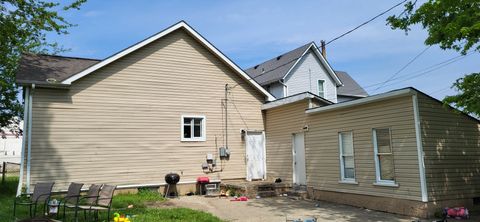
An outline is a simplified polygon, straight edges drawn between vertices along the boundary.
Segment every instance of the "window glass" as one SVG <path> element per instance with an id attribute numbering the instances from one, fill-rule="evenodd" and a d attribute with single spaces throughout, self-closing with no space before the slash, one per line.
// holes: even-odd
<path id="1" fill-rule="evenodd" d="M 318 95 L 321 97 L 325 97 L 324 92 L 324 80 L 318 80 Z"/>
<path id="2" fill-rule="evenodd" d="M 391 137 L 390 128 L 385 128 L 383 129 L 374 129 L 374 147 L 377 154 L 375 158 L 376 158 L 377 170 L 376 175 L 377 173 L 377 180 L 384 181 L 394 181 L 395 178 L 394 173 L 394 157 L 392 152 Z"/>
<path id="3" fill-rule="evenodd" d="M 342 180 L 355 179 L 355 171 L 353 143 L 353 133 L 351 132 L 341 132 L 340 134 L 339 132 L 340 148 L 341 168 Z"/>
<path id="4" fill-rule="evenodd" d="M 201 140 L 205 138 L 204 132 L 203 132 L 205 121 L 204 122 L 204 117 L 184 117 L 183 120 L 183 135 L 182 139 L 185 140 Z"/>

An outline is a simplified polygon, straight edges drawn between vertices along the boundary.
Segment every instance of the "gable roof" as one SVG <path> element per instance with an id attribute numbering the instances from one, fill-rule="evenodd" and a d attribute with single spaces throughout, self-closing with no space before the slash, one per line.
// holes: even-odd
<path id="1" fill-rule="evenodd" d="M 291 71 L 299 62 L 304 55 L 311 49 L 314 53 L 319 59 L 326 69 L 328 74 L 329 74 L 338 86 L 343 85 L 341 81 L 328 63 L 325 59 L 321 54 L 318 48 L 314 42 L 310 42 L 300 47 L 276 57 L 266 61 L 260 64 L 245 70 L 249 75 L 263 86 L 285 79 Z"/>
<path id="2" fill-rule="evenodd" d="M 342 82 L 343 84 L 344 85 L 337 88 L 337 95 L 343 96 L 358 97 L 364 97 L 368 96 L 368 93 L 350 76 L 347 72 L 341 71 L 334 71 Z"/>
<path id="3" fill-rule="evenodd" d="M 190 26 L 185 21 L 181 21 L 133 45 L 101 61 L 93 62 L 88 66 L 78 70 L 76 68 L 64 69 L 65 73 L 70 70 L 68 77 L 61 79 L 59 83 L 65 85 L 70 85 L 75 81 L 121 58 L 126 55 L 139 49 L 146 45 L 167 35 L 177 30 L 182 29 L 184 30 L 228 66 L 234 70 L 238 74 L 246 81 L 248 82 L 261 93 L 266 96 L 268 102 L 276 99 L 273 95 L 272 95 L 246 73 L 236 64 Z M 38 79 L 43 77 L 27 78 L 31 75 L 36 75 L 31 72 L 26 74 L 22 71 L 23 80 Z M 63 65 L 52 65 L 54 67 L 61 66 Z M 62 60 L 66 64 L 70 62 L 65 62 Z M 65 77 L 67 74 L 61 76 Z"/>
<path id="4" fill-rule="evenodd" d="M 91 59 L 71 57 L 56 56 L 52 55 L 38 54 L 23 54 L 16 72 L 16 77 L 17 83 L 24 84 L 29 84 L 33 83 L 38 84 L 48 84 L 47 79 L 54 80 L 57 82 L 61 82 L 73 75 L 101 61 L 96 59 Z"/>

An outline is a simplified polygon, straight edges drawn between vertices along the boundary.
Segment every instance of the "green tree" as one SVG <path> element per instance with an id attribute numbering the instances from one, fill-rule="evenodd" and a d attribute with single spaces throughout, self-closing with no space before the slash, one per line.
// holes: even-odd
<path id="1" fill-rule="evenodd" d="M 387 20 L 392 29 L 397 29 L 404 30 L 407 34 L 411 26 L 419 24 L 428 31 L 428 36 L 425 41 L 425 45 L 438 45 L 443 49 L 453 49 L 465 55 L 470 49 L 480 52 L 480 0 L 429 0 L 419 6 L 416 5 L 417 1 L 410 1 L 406 2 L 404 11 L 398 15 L 390 16 Z M 480 116 L 480 87 L 480 73 L 473 73 L 464 76 L 456 81 L 452 86 L 459 94 L 452 96 L 448 96 L 443 100 L 447 104 L 451 104 L 462 109 L 466 112 Z"/>
<path id="2" fill-rule="evenodd" d="M 75 25 L 66 21 L 63 17 L 58 14 L 59 11 L 66 11 L 79 8 L 86 0 L 76 0 L 70 4 L 66 5 L 61 5 L 60 3 L 36 0 L 0 0 L 0 127 L 10 124 L 14 116 L 22 116 L 22 110 L 23 104 L 17 98 L 19 89 L 15 82 L 15 71 L 22 53 L 31 52 L 37 53 L 41 52 L 46 53 L 56 53 L 63 50 L 57 43 L 48 41 L 46 37 L 48 33 L 55 33 L 59 35 L 68 34 L 67 29 Z"/>

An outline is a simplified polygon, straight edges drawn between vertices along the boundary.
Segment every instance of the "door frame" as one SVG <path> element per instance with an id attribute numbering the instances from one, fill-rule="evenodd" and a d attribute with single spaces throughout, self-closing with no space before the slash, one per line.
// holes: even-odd
<path id="1" fill-rule="evenodd" d="M 251 177 L 250 179 L 249 176 L 248 168 L 247 151 L 247 144 L 248 146 L 247 140 L 248 134 L 249 132 L 254 133 L 262 133 L 263 139 L 263 145 L 262 143 L 264 156 L 263 162 L 262 165 L 263 163 L 264 174 L 262 180 L 266 180 L 267 176 L 267 169 L 266 158 L 267 160 L 266 153 L 266 140 L 265 131 L 263 130 L 245 130 L 245 161 L 246 179 L 248 181 L 252 181 Z"/>
<path id="2" fill-rule="evenodd" d="M 306 185 L 307 183 L 307 178 L 306 165 L 306 161 L 305 142 L 305 132 L 298 132 L 290 134 L 292 137 L 291 142 L 292 140 L 292 180 L 293 184 L 302 185 Z M 303 145 L 304 153 L 304 159 L 303 161 L 305 165 L 305 184 L 297 184 L 296 177 L 295 156 L 296 158 L 295 149 L 295 135 L 297 135 L 298 134 L 303 134 L 303 139 L 304 147 Z"/>

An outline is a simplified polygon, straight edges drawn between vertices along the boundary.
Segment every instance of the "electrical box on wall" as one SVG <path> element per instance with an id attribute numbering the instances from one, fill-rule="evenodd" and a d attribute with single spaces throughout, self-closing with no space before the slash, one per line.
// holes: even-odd
<path id="1" fill-rule="evenodd" d="M 219 155 L 221 158 L 225 158 L 230 156 L 230 152 L 228 148 L 224 147 L 220 147 L 219 150 Z"/>

